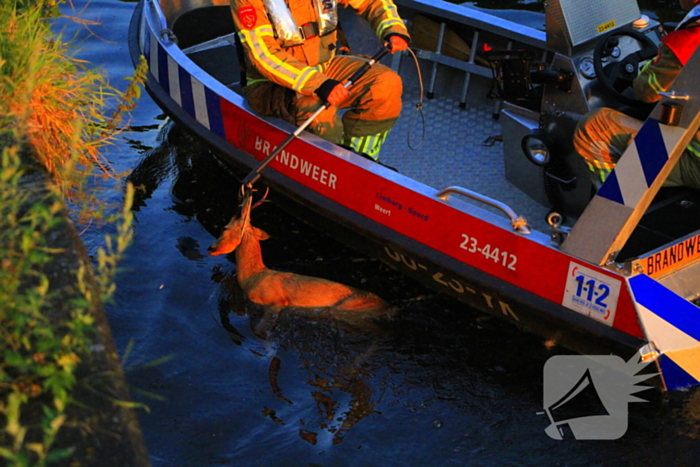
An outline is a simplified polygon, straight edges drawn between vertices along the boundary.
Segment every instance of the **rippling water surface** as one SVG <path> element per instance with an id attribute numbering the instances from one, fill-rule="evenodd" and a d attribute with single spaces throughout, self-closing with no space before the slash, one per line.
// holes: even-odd
<path id="1" fill-rule="evenodd" d="M 455 301 L 435 295 L 375 261 L 358 254 L 289 216 L 275 197 L 255 212 L 255 223 L 273 236 L 264 246 L 268 266 L 325 277 L 377 292 L 400 309 L 394 320 L 361 328 L 289 314 L 272 317 L 245 302 L 231 274 L 235 267 L 228 257 L 208 258 L 205 250 L 235 209 L 237 182 L 218 167 L 208 147 L 165 119 L 158 108 L 144 93 L 131 125 L 107 154 L 119 171 L 132 170 L 130 178 L 138 188 L 134 242 L 122 264 L 115 303 L 109 306 L 109 322 L 120 350 L 132 347 L 125 363 L 134 398 L 150 408 L 138 414 L 154 466 L 386 466 L 499 465 L 696 465 L 700 452 L 700 391 L 674 392 L 667 403 L 630 404 L 629 430 L 619 441 L 553 441 L 543 432 L 549 422 L 542 412 L 542 371 L 547 358 L 563 349 L 547 349 L 541 339 L 494 320 Z M 135 4 L 110 0 L 76 1 L 81 16 L 98 21 L 99 25 L 69 26 L 80 35 L 83 58 L 106 69 L 117 86 L 133 71 L 126 46 L 126 29 Z M 92 251 L 99 245 L 104 232 L 92 226 L 83 237 Z M 513 8 L 516 2 L 476 2 L 479 7 Z M 674 3 L 658 1 L 645 9 L 650 14 Z M 530 8 L 538 2 L 523 2 L 520 7 Z"/>

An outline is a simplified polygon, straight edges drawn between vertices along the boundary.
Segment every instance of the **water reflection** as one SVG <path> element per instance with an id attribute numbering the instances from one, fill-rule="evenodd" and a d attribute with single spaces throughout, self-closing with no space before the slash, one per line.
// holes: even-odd
<path id="1" fill-rule="evenodd" d="M 340 444 L 351 429 L 365 418 L 373 414 L 381 399 L 381 389 L 375 386 L 371 380 L 374 354 L 387 334 L 378 322 L 368 321 L 365 326 L 326 319 L 312 319 L 305 310 L 286 309 L 276 313 L 246 301 L 232 273 L 217 273 L 214 278 L 221 286 L 222 292 L 218 301 L 218 309 L 222 327 L 227 331 L 233 343 L 246 348 L 260 358 L 268 361 L 267 375 L 270 389 L 277 399 L 277 405 L 267 404 L 260 409 L 263 415 L 279 425 L 296 426 L 300 439 L 312 445 Z M 293 405 L 302 407 L 311 405 L 316 408 L 313 413 L 288 410 Z M 293 372 L 298 376 L 293 380 L 287 377 L 288 367 L 292 362 L 299 362 Z M 241 332 L 232 321 L 232 315 L 249 329 Z"/>
<path id="2" fill-rule="evenodd" d="M 232 212 L 235 207 L 238 185 L 230 174 L 224 170 L 212 155 L 211 149 L 186 130 L 167 119 L 159 130 L 158 143 L 156 147 L 146 151 L 127 179 L 136 188 L 133 209 L 138 212 L 145 205 L 157 188 L 166 180 L 174 179 L 170 188 L 174 204 L 170 209 L 188 218 L 196 218 L 213 236 L 218 235 L 227 212 Z M 180 251 L 191 249 L 192 244 L 184 239 L 178 243 Z M 202 256 L 195 255 L 197 260 Z M 202 209 L 196 208 L 198 203 Z"/>
<path id="3" fill-rule="evenodd" d="M 225 268 L 216 264 L 211 273 L 212 282 L 219 285 L 217 307 L 222 328 L 227 332 L 232 343 L 269 362 L 267 372 L 270 389 L 282 407 L 262 406 L 261 415 L 280 425 L 297 426 L 300 439 L 312 445 L 339 444 L 351 428 L 375 412 L 381 393 L 369 380 L 372 356 L 386 335 L 386 323 L 374 319 L 339 321 L 331 319 L 321 310 L 286 309 L 275 312 L 247 301 L 235 278 L 235 264 Z M 169 181 L 172 200 L 171 209 L 185 218 L 197 221 L 215 238 L 236 209 L 238 181 L 220 165 L 209 149 L 179 126 L 169 123 L 161 127 L 158 146 L 147 151 L 127 179 L 137 188 L 133 208 L 137 212 L 147 207 L 152 195 L 165 180 Z M 275 267 L 326 278 L 333 270 L 337 280 L 341 276 L 363 282 L 363 270 L 370 262 L 332 246 L 324 252 L 318 245 L 318 238 L 298 239 L 289 250 L 282 242 L 265 249 L 265 255 Z M 268 215 L 264 204 L 259 210 L 266 229 L 283 230 L 288 238 L 296 232 L 295 221 L 269 209 Z M 198 241 L 190 237 L 178 237 L 175 247 L 187 260 L 200 262 L 206 258 Z M 297 363 L 295 372 L 304 371 L 303 380 L 290 383 L 285 376 L 288 363 L 282 356 L 291 354 Z M 312 262 L 300 258 L 306 242 L 312 242 L 317 255 Z M 310 403 L 316 408 L 314 414 L 285 410 L 286 406 L 299 405 L 306 406 Z M 338 267 L 339 262 L 352 263 L 354 268 Z M 402 287 L 399 280 L 392 289 Z"/>

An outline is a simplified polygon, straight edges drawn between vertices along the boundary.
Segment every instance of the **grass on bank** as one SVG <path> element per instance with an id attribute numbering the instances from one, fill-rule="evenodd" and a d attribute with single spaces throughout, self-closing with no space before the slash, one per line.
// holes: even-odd
<path id="1" fill-rule="evenodd" d="M 52 298 L 53 290 L 43 269 L 61 252 L 48 247 L 47 234 L 64 219 L 66 202 L 79 208 L 75 216 L 94 216 L 101 211 L 98 199 L 85 188 L 93 175 L 118 177 L 100 153 L 100 148 L 116 136 L 121 117 L 139 96 L 139 85 L 143 79 L 142 67 L 124 93 L 115 91 L 99 72 L 92 71 L 71 55 L 75 52 L 49 26 L 59 13 L 56 2 L 51 0 L 15 0 L 0 3 L 0 242 L 0 463 L 12 466 L 44 465 L 71 456 L 72 448 L 55 449 L 53 445 L 60 430 L 73 421 L 67 418 L 67 406 L 75 403 L 70 394 L 76 383 L 75 372 L 82 356 L 86 356 L 95 333 L 90 309 L 96 300 L 107 300 L 113 291 L 117 262 L 131 238 L 129 202 L 119 215 L 105 220 L 116 224 L 117 233 L 96 256 L 97 293 L 87 284 L 88 270 L 72 271 L 80 290 L 79 298 L 65 305 L 69 309 L 58 319 Z M 44 167 L 52 181 L 44 196 L 22 189 L 27 177 Z M 106 109 L 119 99 L 116 116 L 106 116 Z M 39 159 L 38 169 L 30 162 Z"/>

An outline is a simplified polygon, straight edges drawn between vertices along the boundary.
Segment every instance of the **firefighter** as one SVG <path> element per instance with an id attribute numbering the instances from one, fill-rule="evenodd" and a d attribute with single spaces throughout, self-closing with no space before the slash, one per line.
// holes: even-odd
<path id="1" fill-rule="evenodd" d="M 644 122 L 608 108 L 600 108 L 589 113 L 579 122 L 574 135 L 574 147 L 589 167 L 595 186 L 600 187 Z M 700 0 L 680 0 L 681 8 L 689 12 L 674 31 L 663 37 L 656 58 L 645 65 L 633 83 L 634 92 L 639 100 L 649 103 L 657 102 L 661 97 L 658 93 L 667 90 L 700 43 Z M 669 175 L 663 186 L 685 186 L 700 190 L 700 130 L 694 137 Z"/>
<path id="2" fill-rule="evenodd" d="M 392 69 L 376 63 L 348 90 L 341 82 L 348 78 L 368 60 L 364 58 L 339 54 L 337 48 L 338 5 L 352 7 L 368 21 L 380 40 L 389 44 L 392 53 L 405 50 L 410 40 L 407 30 L 392 0 L 237 0 L 231 0 L 233 18 L 245 55 L 246 82 L 244 88 L 245 96 L 253 110 L 265 115 L 274 115 L 299 126 L 325 102 L 332 104 L 316 118 L 306 129 L 329 141 L 347 146 L 359 153 L 364 153 L 377 161 L 381 146 L 401 111 L 402 81 Z M 348 109 L 341 117 L 337 111 L 341 109 Z"/>

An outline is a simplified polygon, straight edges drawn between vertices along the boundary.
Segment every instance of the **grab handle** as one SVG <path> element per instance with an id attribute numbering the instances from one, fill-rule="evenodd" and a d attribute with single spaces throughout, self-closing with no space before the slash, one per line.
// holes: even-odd
<path id="1" fill-rule="evenodd" d="M 525 218 L 516 214 L 512 208 L 501 202 L 459 186 L 453 186 L 442 189 L 436 196 L 443 201 L 447 201 L 448 196 L 452 194 L 458 194 L 472 199 L 500 210 L 508 216 L 514 229 L 520 233 L 525 234 L 530 234 L 531 231 Z"/>

